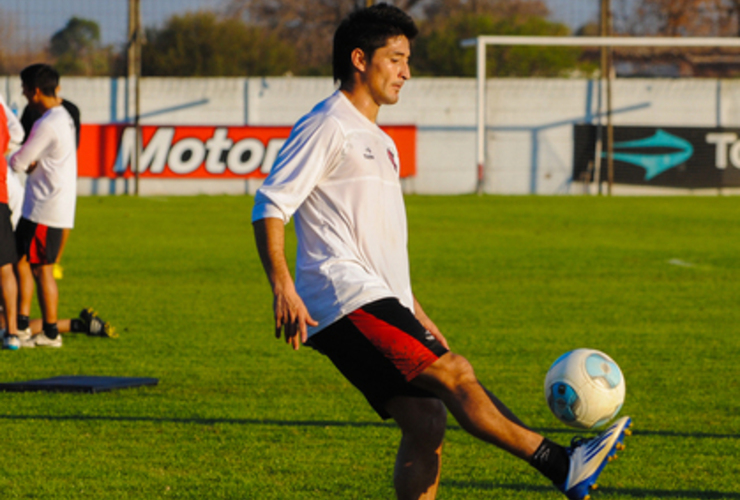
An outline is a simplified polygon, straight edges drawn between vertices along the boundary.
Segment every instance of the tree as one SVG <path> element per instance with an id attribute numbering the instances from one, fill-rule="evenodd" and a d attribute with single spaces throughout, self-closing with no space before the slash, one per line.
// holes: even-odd
<path id="1" fill-rule="evenodd" d="M 331 55 L 333 34 L 340 21 L 353 10 L 366 5 L 366 0 L 313 0 L 309 2 L 302 0 L 231 0 L 227 11 L 228 15 L 237 16 L 277 34 L 281 39 L 288 40 L 296 47 L 302 65 L 294 70 L 298 74 L 331 74 Z M 463 15 L 473 16 L 466 21 L 469 26 L 475 16 L 488 15 L 500 19 L 530 19 L 536 17 L 544 18 L 549 14 L 542 0 L 396 0 L 391 3 L 414 16 L 427 29 L 412 49 L 414 54 L 433 30 L 440 28 L 430 41 L 436 50 L 442 50 L 451 58 L 470 58 L 470 51 L 463 55 L 454 47 L 460 39 L 452 40 L 460 34 L 445 33 L 450 18 Z M 424 67 L 424 74 L 448 74 L 460 61 L 442 61 L 440 56 L 429 52 L 418 68 Z M 493 25 L 489 23 L 476 32 L 494 33 L 494 31 L 484 31 Z M 434 64 L 443 65 L 435 69 Z M 455 68 L 456 74 L 462 71 Z"/>
<path id="2" fill-rule="evenodd" d="M 543 1 L 539 0 L 430 0 L 423 3 L 422 8 L 424 14 L 423 19 L 431 21 L 447 18 L 461 14 L 491 15 L 500 18 L 521 18 L 538 17 L 545 18 L 549 15 L 549 11 Z"/>
<path id="3" fill-rule="evenodd" d="M 50 55 L 56 60 L 55 65 L 60 73 L 70 75 L 82 75 L 87 76 L 105 74 L 109 71 L 112 54 L 110 47 L 100 47 L 100 28 L 95 21 L 80 18 L 72 17 L 64 28 L 55 33 L 51 38 L 49 49 Z"/>
<path id="4" fill-rule="evenodd" d="M 170 18 L 162 29 L 147 29 L 147 42 L 142 49 L 142 73 L 146 76 L 211 76 L 282 75 L 294 68 L 296 58 L 294 49 L 288 41 L 282 40 L 275 34 L 254 26 L 249 26 L 238 18 L 220 18 L 210 12 L 196 12 Z"/>
<path id="5" fill-rule="evenodd" d="M 636 34 L 647 35 L 676 36 L 718 36 L 726 33 L 729 19 L 728 13 L 737 12 L 740 7 L 740 1 L 736 0 L 639 0 L 630 31 Z"/>
<path id="6" fill-rule="evenodd" d="M 461 40 L 487 34 L 508 35 L 533 35 L 564 36 L 569 34 L 568 28 L 561 24 L 550 22 L 540 16 L 501 17 L 491 14 L 477 14 L 470 12 L 463 12 L 422 26 L 422 34 L 415 44 L 412 53 L 412 66 L 417 74 L 441 76 L 476 76 L 476 49 L 459 47 Z M 579 68 L 580 49 L 576 48 L 514 47 L 487 47 L 487 76 L 556 76 Z"/>

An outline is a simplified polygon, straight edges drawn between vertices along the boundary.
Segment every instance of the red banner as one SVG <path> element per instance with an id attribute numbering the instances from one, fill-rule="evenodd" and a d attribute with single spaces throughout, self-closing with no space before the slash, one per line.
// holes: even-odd
<path id="1" fill-rule="evenodd" d="M 194 126 L 142 126 L 142 152 L 140 156 L 139 172 L 140 178 L 219 178 L 226 179 L 263 178 L 267 176 L 280 149 L 290 133 L 290 127 L 256 127 L 238 126 L 234 127 Z M 131 166 L 135 141 L 135 129 L 128 125 L 111 124 L 107 125 L 82 125 L 78 161 L 78 177 L 106 178 L 133 177 L 133 171 Z M 408 177 L 416 174 L 416 126 L 386 126 L 381 128 L 396 142 L 401 164 L 400 177 Z"/>

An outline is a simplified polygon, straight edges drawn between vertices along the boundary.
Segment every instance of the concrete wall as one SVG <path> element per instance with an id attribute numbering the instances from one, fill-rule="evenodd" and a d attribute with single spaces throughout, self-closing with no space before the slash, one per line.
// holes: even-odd
<path id="1" fill-rule="evenodd" d="M 599 96 L 597 82 L 580 79 L 493 79 L 487 83 L 487 140 L 488 156 L 485 166 L 484 192 L 502 194 L 580 194 L 584 188 L 571 180 L 573 148 L 572 127 L 574 123 L 595 123 Z M 290 125 L 335 89 L 330 78 L 287 78 L 144 78 L 141 83 L 142 123 L 168 125 Z M 408 82 L 397 105 L 382 108 L 379 124 L 412 124 L 418 127 L 417 152 L 417 176 L 405 182 L 406 191 L 424 194 L 453 194 L 474 192 L 476 186 L 475 121 L 475 79 L 417 78 Z M 740 127 L 740 82 L 703 79 L 624 79 L 615 81 L 613 95 L 614 125 Z M 62 95 L 80 106 L 83 123 L 106 123 L 128 121 L 133 114 L 132 92 L 125 79 L 67 77 L 62 79 Z M 229 193 L 252 192 L 259 183 L 242 181 L 142 180 L 141 192 L 146 194 Z M 20 111 L 25 104 L 18 77 L 0 77 L 0 89 L 9 104 Z M 126 189 L 122 181 L 102 181 L 80 180 L 81 193 L 120 193 Z M 618 186 L 616 192 L 643 193 L 641 189 Z M 674 193 L 678 191 L 653 189 L 647 192 Z M 116 185 L 100 187 L 99 182 L 111 182 Z"/>

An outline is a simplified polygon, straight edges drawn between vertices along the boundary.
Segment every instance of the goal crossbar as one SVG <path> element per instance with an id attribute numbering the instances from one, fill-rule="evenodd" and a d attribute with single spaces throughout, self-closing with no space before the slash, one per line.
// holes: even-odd
<path id="1" fill-rule="evenodd" d="M 483 189 L 485 159 L 486 161 L 485 118 L 486 103 L 485 98 L 486 64 L 486 49 L 487 45 L 510 46 L 605 47 L 731 47 L 740 48 L 740 38 L 716 37 L 574 37 L 532 36 L 507 36 L 484 35 L 460 41 L 463 48 L 476 47 L 477 117 L 477 190 L 480 194 Z"/>

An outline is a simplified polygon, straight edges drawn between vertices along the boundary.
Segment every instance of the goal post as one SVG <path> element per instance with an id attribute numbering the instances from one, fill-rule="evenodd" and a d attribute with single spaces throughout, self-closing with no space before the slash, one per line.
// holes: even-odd
<path id="1" fill-rule="evenodd" d="M 509 36 L 483 35 L 475 38 L 465 39 L 460 43 L 463 48 L 476 47 L 476 145 L 477 191 L 480 195 L 484 188 L 486 160 L 487 156 L 486 123 L 486 47 L 490 45 L 501 46 L 581 47 L 657 47 L 676 48 L 707 47 L 740 48 L 740 38 L 716 37 L 582 37 L 574 36 L 566 37 L 544 36 Z M 608 78 L 614 78 L 611 73 Z"/>

